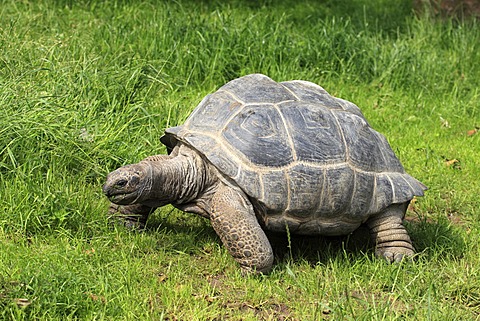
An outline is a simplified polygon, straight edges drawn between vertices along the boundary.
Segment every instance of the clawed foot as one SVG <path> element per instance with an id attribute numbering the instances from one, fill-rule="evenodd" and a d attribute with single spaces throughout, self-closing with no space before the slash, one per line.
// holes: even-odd
<path id="1" fill-rule="evenodd" d="M 129 230 L 134 231 L 141 231 L 145 229 L 147 219 L 152 209 L 139 204 L 133 205 L 129 205 L 125 206 L 112 203 L 109 208 L 108 212 L 109 216 L 109 220 L 112 225 L 116 225 L 123 226 Z"/>
<path id="2" fill-rule="evenodd" d="M 272 268 L 272 264 L 270 264 L 270 265 L 261 269 L 258 269 L 254 267 L 250 266 L 240 265 L 241 269 L 241 273 L 243 276 L 256 275 L 265 275 L 269 274 Z"/>
<path id="3" fill-rule="evenodd" d="M 109 223 L 113 226 L 117 225 L 118 226 L 122 226 L 126 228 L 128 230 L 134 232 L 140 232 L 145 230 L 145 224 L 141 222 L 130 219 L 132 218 L 112 217 Z"/>
<path id="4" fill-rule="evenodd" d="M 414 256 L 415 253 L 413 247 L 407 242 L 406 247 L 402 246 L 382 247 L 377 247 L 375 252 L 376 256 L 382 258 L 386 259 L 388 263 L 399 263 L 403 260 L 410 259 Z"/>
<path id="5" fill-rule="evenodd" d="M 375 254 L 380 258 L 384 258 L 390 263 L 397 263 L 408 257 L 412 257 L 414 255 L 415 251 L 410 238 L 402 222 L 408 203 L 408 202 L 401 204 L 394 204 L 389 207 L 379 214 L 370 218 L 367 222 L 373 242 L 376 244 Z"/>

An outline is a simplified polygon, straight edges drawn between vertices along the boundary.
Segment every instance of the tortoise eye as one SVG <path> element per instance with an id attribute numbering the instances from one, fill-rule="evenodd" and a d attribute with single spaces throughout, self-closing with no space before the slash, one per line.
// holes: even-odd
<path id="1" fill-rule="evenodd" d="M 122 188 L 126 186 L 128 182 L 128 181 L 124 179 L 120 179 L 122 180 L 119 180 L 116 184 L 117 187 Z"/>

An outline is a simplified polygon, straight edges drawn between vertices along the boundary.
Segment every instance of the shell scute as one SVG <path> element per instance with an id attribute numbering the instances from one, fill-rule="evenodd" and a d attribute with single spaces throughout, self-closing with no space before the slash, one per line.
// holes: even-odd
<path id="1" fill-rule="evenodd" d="M 288 217 L 293 217 L 301 221 L 308 220 L 312 214 L 316 212 L 320 202 L 320 198 L 324 182 L 324 176 L 319 174 L 319 170 L 308 165 L 300 163 L 287 170 L 288 180 L 288 206 L 285 210 L 285 215 Z"/>
<path id="2" fill-rule="evenodd" d="M 343 112 L 337 112 L 336 115 L 340 124 L 348 151 L 348 158 L 354 167 L 358 168 L 364 171 L 378 172 L 389 171 L 398 171 L 403 172 L 403 168 L 386 141 L 384 136 L 373 130 L 363 118 L 351 113 Z"/>
<path id="3" fill-rule="evenodd" d="M 222 133 L 223 138 L 240 153 L 244 156 L 251 162 L 259 166 L 278 167 L 289 165 L 293 160 L 293 153 L 292 148 L 288 142 L 286 129 L 279 113 L 272 105 L 248 105 L 227 124 Z"/>
<path id="4" fill-rule="evenodd" d="M 206 96 L 199 105 L 189 117 L 183 126 L 191 131 L 202 132 L 209 132 L 213 134 L 218 133 L 228 120 L 232 114 L 239 111 L 243 106 L 240 102 L 236 101 L 232 96 L 225 92 L 218 92 L 207 96 Z"/>
<path id="5" fill-rule="evenodd" d="M 261 199 L 263 195 L 264 187 L 262 174 L 255 172 L 248 168 L 244 166 L 240 165 L 239 169 L 236 175 L 230 176 L 238 185 L 243 186 L 249 186 L 249 193 L 256 199 Z"/>
<path id="6" fill-rule="evenodd" d="M 211 163 L 215 164 L 219 171 L 228 177 L 233 177 L 237 175 L 240 169 L 239 166 L 239 160 L 225 153 L 225 147 L 215 138 L 210 136 L 189 132 L 184 129 L 176 132 L 182 135 L 182 141 L 193 147 L 206 157 Z M 163 137 L 165 138 L 173 134 L 169 130 L 168 135 Z"/>
<path id="7" fill-rule="evenodd" d="M 322 106 L 304 103 L 292 102 L 288 102 L 279 106 L 287 125 L 296 155 L 298 161 L 312 162 L 319 165 L 333 164 L 346 161 L 346 148 L 338 125 L 335 118 L 328 108 Z"/>
<path id="8" fill-rule="evenodd" d="M 348 101 L 344 100 L 340 98 L 335 98 L 338 103 L 342 106 L 343 110 L 347 111 L 358 116 L 366 121 L 366 120 L 363 114 L 359 108 L 354 104 Z"/>
<path id="9" fill-rule="evenodd" d="M 237 80 L 241 79 L 241 81 L 234 80 L 226 84 L 220 88 L 220 91 L 226 91 L 232 94 L 244 103 L 246 104 L 263 102 L 261 103 L 277 103 L 282 101 L 295 100 L 295 96 L 278 83 L 266 76 L 258 74 L 255 74 L 247 76 L 237 79 Z"/>
<path id="10" fill-rule="evenodd" d="M 326 168 L 323 174 L 325 178 L 322 189 L 321 202 L 316 212 L 327 217 L 333 217 L 337 216 L 341 213 L 345 213 L 350 208 L 350 204 L 354 183 L 355 176 L 353 171 L 348 164 L 341 164 L 343 165 Z"/>
<path id="11" fill-rule="evenodd" d="M 274 170 L 270 171 L 262 172 L 261 177 L 264 185 L 263 194 L 259 199 L 263 206 L 268 206 L 270 211 L 274 213 L 283 213 L 288 205 L 288 177 L 285 170 Z"/>
<path id="12" fill-rule="evenodd" d="M 371 207 L 371 212 L 377 212 L 391 204 L 393 204 L 392 182 L 391 182 L 388 173 L 378 173 L 376 176 L 375 187 Z"/>
<path id="13" fill-rule="evenodd" d="M 341 105 L 336 99 L 328 94 L 322 87 L 310 82 L 306 81 L 297 81 L 289 81 L 280 83 L 291 91 L 298 98 L 297 100 L 311 103 L 324 106 L 330 109 L 342 109 Z"/>
<path id="14" fill-rule="evenodd" d="M 363 217 L 368 209 L 369 209 L 372 202 L 373 192 L 375 185 L 376 178 L 374 173 L 365 172 L 361 171 L 355 171 L 354 186 L 352 193 L 352 198 L 349 211 L 353 217 Z"/>

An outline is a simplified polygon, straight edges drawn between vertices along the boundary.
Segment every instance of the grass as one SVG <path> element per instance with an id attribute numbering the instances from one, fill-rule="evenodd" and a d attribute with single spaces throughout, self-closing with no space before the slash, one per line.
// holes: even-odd
<path id="1" fill-rule="evenodd" d="M 474 133 L 480 125 L 480 29 L 477 21 L 434 20 L 427 16 L 415 17 L 409 1 L 217 1 L 32 1 L 6 1 L 0 9 L 0 320 L 450 320 L 480 320 L 480 217 L 479 184 L 480 133 Z M 345 238 L 278 239 L 275 243 L 276 263 L 270 275 L 243 277 L 206 220 L 165 207 L 150 218 L 148 232 L 136 234 L 108 226 L 106 216 L 108 203 L 99 190 L 107 173 L 117 167 L 165 151 L 158 139 L 165 128 L 181 123 L 204 96 L 232 78 L 254 72 L 262 72 L 279 81 L 303 78 L 320 84 L 330 93 L 359 104 L 372 126 L 386 135 L 408 172 L 430 187 L 425 197 L 417 200 L 408 212 L 407 225 L 419 254 L 415 262 L 389 265 L 374 258 L 361 230 Z"/>

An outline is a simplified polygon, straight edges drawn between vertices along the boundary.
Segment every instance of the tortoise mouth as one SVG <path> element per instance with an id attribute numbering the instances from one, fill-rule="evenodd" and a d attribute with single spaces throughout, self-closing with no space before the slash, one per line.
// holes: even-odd
<path id="1" fill-rule="evenodd" d="M 138 191 L 135 191 L 127 193 L 122 193 L 106 195 L 110 201 L 116 204 L 121 205 L 127 205 L 135 203 L 136 199 L 137 201 L 139 197 L 139 195 Z"/>

